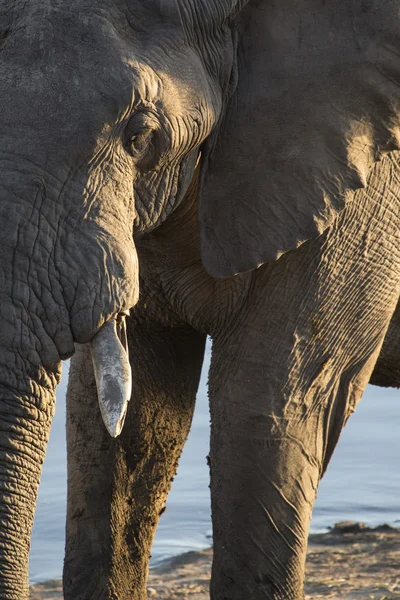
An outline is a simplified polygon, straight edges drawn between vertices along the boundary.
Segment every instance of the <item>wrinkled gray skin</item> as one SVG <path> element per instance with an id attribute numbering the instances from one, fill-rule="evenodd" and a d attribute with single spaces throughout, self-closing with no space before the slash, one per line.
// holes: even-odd
<path id="1" fill-rule="evenodd" d="M 341 0 L 336 3 L 254 0 L 0 0 L 0 313 L 0 597 L 4 600 L 26 600 L 28 549 L 38 485 L 54 406 L 54 390 L 60 376 L 60 359 L 73 355 L 68 400 L 69 495 L 64 587 L 66 600 L 144 600 L 151 543 L 190 426 L 207 333 L 214 339 L 210 381 L 211 433 L 211 487 L 215 553 L 211 586 L 212 600 L 300 600 L 303 596 L 304 561 L 309 521 L 318 485 L 344 425 L 370 379 L 380 385 L 400 385 L 400 310 L 395 314 L 400 284 L 400 68 L 400 29 L 397 0 Z M 135 306 L 128 321 L 128 340 L 134 388 L 122 436 L 112 440 L 100 417 L 89 343 L 107 322 Z"/>

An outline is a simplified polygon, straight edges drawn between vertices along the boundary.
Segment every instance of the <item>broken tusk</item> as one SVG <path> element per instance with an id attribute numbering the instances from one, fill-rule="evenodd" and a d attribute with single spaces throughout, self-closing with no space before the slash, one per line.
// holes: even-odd
<path id="1" fill-rule="evenodd" d="M 100 409 L 104 423 L 110 435 L 114 438 L 120 435 L 123 427 L 132 389 L 132 380 L 127 341 L 125 315 L 120 315 L 105 324 L 90 342 L 91 351 Z"/>

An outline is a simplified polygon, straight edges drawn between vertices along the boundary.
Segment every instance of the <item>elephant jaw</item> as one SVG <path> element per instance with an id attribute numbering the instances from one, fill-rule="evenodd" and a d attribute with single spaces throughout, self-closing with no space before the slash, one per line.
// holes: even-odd
<path id="1" fill-rule="evenodd" d="M 115 438 L 121 434 L 124 423 L 132 389 L 132 378 L 126 334 L 125 313 L 107 322 L 94 337 L 90 343 L 91 352 L 101 414 L 105 425 L 110 435 Z"/>

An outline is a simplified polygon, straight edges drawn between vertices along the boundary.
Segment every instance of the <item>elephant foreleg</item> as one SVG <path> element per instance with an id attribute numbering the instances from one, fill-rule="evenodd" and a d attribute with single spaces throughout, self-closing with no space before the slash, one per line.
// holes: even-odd
<path id="1" fill-rule="evenodd" d="M 379 162 L 370 175 L 368 188 L 356 193 L 353 201 L 331 228 L 322 236 L 283 256 L 279 261 L 261 268 L 254 274 L 252 287 L 235 327 L 224 325 L 215 336 L 210 381 L 210 398 L 212 425 L 211 448 L 211 488 L 215 552 L 211 588 L 211 600 L 300 600 L 304 598 L 303 585 L 305 557 L 309 524 L 319 481 L 328 463 L 343 426 L 360 398 L 369 380 L 398 299 L 400 283 L 400 201 L 399 156 L 391 155 Z"/>
<path id="2" fill-rule="evenodd" d="M 383 387 L 400 387 L 400 302 L 398 302 L 395 312 L 392 318 L 382 346 L 382 348 L 372 374 L 370 381 L 371 384 Z"/>
<path id="3" fill-rule="evenodd" d="M 65 600 L 143 600 L 147 598 L 146 583 L 151 545 L 160 514 L 163 508 L 191 422 L 204 353 L 205 336 L 186 326 L 171 328 L 141 318 L 135 313 L 128 324 L 128 338 L 133 374 L 133 391 L 123 432 L 119 438 L 113 440 L 105 430 L 100 415 L 90 357 L 87 348 L 81 347 L 72 360 L 67 405 L 68 480 L 67 544 L 64 571 Z"/>

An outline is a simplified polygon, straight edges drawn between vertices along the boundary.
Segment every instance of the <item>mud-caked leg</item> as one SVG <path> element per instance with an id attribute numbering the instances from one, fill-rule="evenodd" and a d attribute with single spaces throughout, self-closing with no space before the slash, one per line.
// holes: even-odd
<path id="1" fill-rule="evenodd" d="M 64 570 L 65 600 L 143 600 L 147 598 L 146 583 L 151 546 L 155 530 L 176 470 L 178 460 L 189 431 L 204 353 L 205 336 L 184 325 L 172 328 L 133 315 L 128 322 L 128 338 L 133 375 L 133 391 L 124 428 L 120 437 L 114 440 L 107 434 L 100 415 L 90 355 L 87 347 L 81 347 L 72 360 L 67 403 L 68 471 L 68 505 L 66 554 Z"/>

